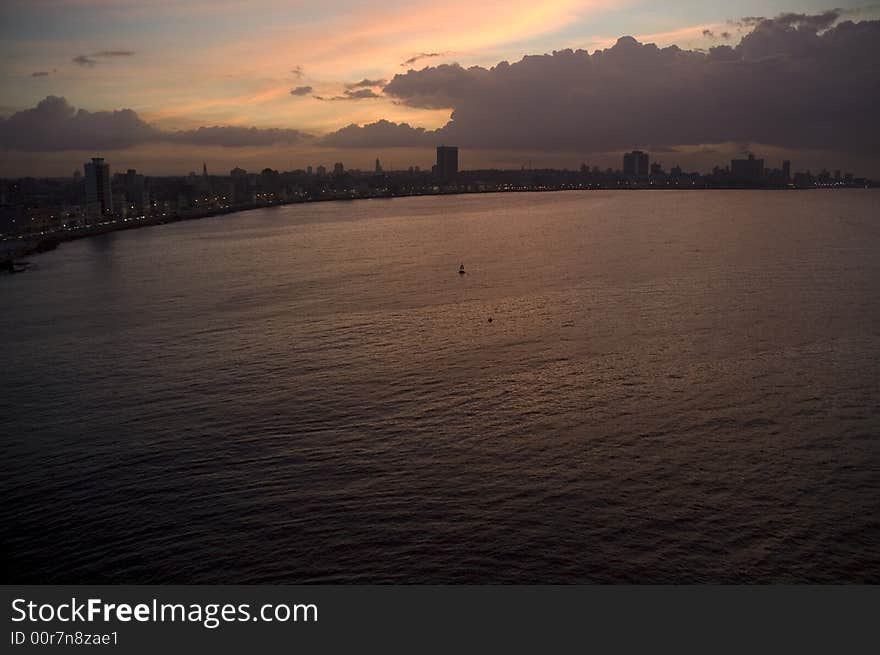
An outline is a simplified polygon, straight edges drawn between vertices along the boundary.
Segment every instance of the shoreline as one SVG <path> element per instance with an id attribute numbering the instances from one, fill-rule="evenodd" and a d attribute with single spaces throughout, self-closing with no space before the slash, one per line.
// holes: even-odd
<path id="1" fill-rule="evenodd" d="M 349 202 L 363 200 L 458 195 L 524 193 L 540 193 L 574 191 L 789 191 L 804 191 L 813 189 L 760 187 L 756 188 L 727 187 L 703 188 L 686 187 L 680 188 L 660 187 L 652 188 L 542 188 L 442 191 L 427 193 L 390 194 L 352 197 L 313 197 L 265 203 L 252 203 L 208 210 L 167 215 L 115 220 L 111 222 L 33 235 L 25 235 L 3 239 L 0 243 L 0 273 L 14 274 L 24 272 L 29 268 L 29 262 L 23 260 L 28 257 L 57 249 L 62 243 L 108 234 L 114 232 L 207 218 L 266 208 L 320 202 Z"/>

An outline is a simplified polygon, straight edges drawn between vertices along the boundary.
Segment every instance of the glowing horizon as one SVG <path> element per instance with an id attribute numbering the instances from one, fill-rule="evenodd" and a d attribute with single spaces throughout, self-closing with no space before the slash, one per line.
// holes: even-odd
<path id="1" fill-rule="evenodd" d="M 157 130 L 192 130 L 206 125 L 290 129 L 321 137 L 352 124 L 363 125 L 382 120 L 433 130 L 446 126 L 454 108 L 415 105 L 383 92 L 384 85 L 399 74 L 450 63 L 487 68 L 565 49 L 603 50 L 612 47 L 621 36 L 631 35 L 641 42 L 701 51 L 720 45 L 736 45 L 752 27 L 739 21 L 746 16 L 775 16 L 786 12 L 819 13 L 828 8 L 825 2 L 805 1 L 679 2 L 658 11 L 655 4 L 641 0 L 552 0 L 540 3 L 518 0 L 477 3 L 452 0 L 446 2 L 390 0 L 379 7 L 354 0 L 342 0 L 331 7 L 301 0 L 259 0 L 255 2 L 143 0 L 127 3 L 102 0 L 11 0 L 0 7 L 1 63 L 0 117 L 34 107 L 48 96 L 63 97 L 73 107 L 91 112 L 130 109 Z M 880 15 L 879 8 L 844 2 L 844 18 L 863 21 Z M 249 159 L 242 150 L 223 153 L 222 161 Z M 269 165 L 292 153 L 277 147 L 267 159 Z M 373 158 L 352 149 L 347 156 L 361 164 Z M 16 155 L 16 162 L 38 162 L 38 154 Z M 127 148 L 135 160 L 148 146 Z M 303 158 L 317 146 L 311 144 L 297 149 Z M 59 155 L 42 155 L 47 165 Z"/>

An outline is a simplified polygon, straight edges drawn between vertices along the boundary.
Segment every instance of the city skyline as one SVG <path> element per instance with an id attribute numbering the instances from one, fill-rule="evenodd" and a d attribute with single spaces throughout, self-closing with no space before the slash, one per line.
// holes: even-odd
<path id="1" fill-rule="evenodd" d="M 622 154 L 621 167 L 604 169 L 583 162 L 577 170 L 522 167 L 514 170 L 459 168 L 459 147 L 439 144 L 436 148 L 436 164 L 424 169 L 414 164 L 397 170 L 390 163 L 387 170 L 377 156 L 372 170 L 348 167 L 342 161 L 334 162 L 332 170 L 324 165 L 281 171 L 267 167 L 255 173 L 237 166 L 227 173 L 208 172 L 207 162 L 202 162 L 200 175 L 193 170 L 184 176 L 147 176 L 132 168 L 113 173 L 109 162 L 95 156 L 67 178 L 0 178 L 0 240 L 35 239 L 22 253 L 39 250 L 43 241 L 51 243 L 114 230 L 222 214 L 268 206 L 310 202 L 432 195 L 580 190 L 675 190 L 876 188 L 877 182 L 842 169 L 800 170 L 784 159 L 777 168 L 752 153 L 703 174 L 675 165 L 667 169 L 648 152 L 637 150 Z M 5 267 L 14 266 L 8 258 Z"/>
<path id="2" fill-rule="evenodd" d="M 642 2 L 611 3 L 561 2 L 533 10 L 517 6 L 495 18 L 497 31 L 479 31 L 492 21 L 480 9 L 459 36 L 446 20 L 458 6 L 421 3 L 408 9 L 392 4 L 357 25 L 333 12 L 266 0 L 251 9 L 253 16 L 278 18 L 271 28 L 257 28 L 235 3 L 138 3 L 125 14 L 113 3 L 75 0 L 68 2 L 7 3 L 2 10 L 6 52 L 0 101 L 0 176 L 65 175 L 95 153 L 119 160 L 150 175 L 183 174 L 205 159 L 219 169 L 268 167 L 287 170 L 348 160 L 355 168 L 370 169 L 374 159 L 430 166 L 434 145 L 448 140 L 468 149 L 469 168 L 576 167 L 585 159 L 606 168 L 632 148 L 657 152 L 667 164 L 705 172 L 716 162 L 759 151 L 769 160 L 792 160 L 811 170 L 834 165 L 877 178 L 880 168 L 875 152 L 878 128 L 870 113 L 877 104 L 873 53 L 880 33 L 879 9 L 852 3 L 832 10 L 819 3 L 679 3 L 660 18 Z M 160 54 L 146 47 L 144 39 L 165 25 L 180 23 L 164 37 L 168 40 L 209 14 L 218 35 L 236 33 L 220 54 L 203 28 Z M 323 40 L 307 32 L 328 22 L 340 28 Z M 310 37 L 282 47 L 274 40 L 286 33 Z M 435 36 L 426 35 L 423 23 L 430 18 L 439 26 Z M 72 29 L 58 36 L 63 17 L 73 18 Z M 157 68 L 163 59 L 177 53 L 175 66 Z M 252 41 L 261 29 L 268 31 L 260 49 Z M 215 57 L 212 69 L 205 69 L 207 53 Z M 50 48 L 34 47 L 54 35 Z"/>

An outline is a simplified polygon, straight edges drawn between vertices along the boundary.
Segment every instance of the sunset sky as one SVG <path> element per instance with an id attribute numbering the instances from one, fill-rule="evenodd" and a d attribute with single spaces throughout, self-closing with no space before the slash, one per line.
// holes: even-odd
<path id="1" fill-rule="evenodd" d="M 811 23 L 829 9 L 827 2 L 729 1 L 706 0 L 662 3 L 631 0 L 384 1 L 380 3 L 339 0 L 331 3 L 291 0 L 194 0 L 186 3 L 172 0 L 5 0 L 0 7 L 0 117 L 1 175 L 66 175 L 98 151 L 116 168 L 136 167 L 149 174 L 182 173 L 199 168 L 204 159 L 215 172 L 226 172 L 233 165 L 287 169 L 342 160 L 349 166 L 368 167 L 377 155 L 397 167 L 431 164 L 431 145 L 444 139 L 462 146 L 462 166 L 577 166 L 581 162 L 614 165 L 619 151 L 638 146 L 662 152 L 662 161 L 703 168 L 749 147 L 770 158 L 791 155 L 796 169 L 825 164 L 857 168 L 857 173 L 878 175 L 876 119 L 872 128 L 864 113 L 877 101 L 877 47 L 870 51 L 880 8 L 869 3 L 837 3 L 843 9 Z M 784 109 L 768 102 L 749 124 L 713 132 L 709 125 L 719 110 L 698 98 L 686 99 L 686 111 L 670 106 L 648 56 L 654 56 L 683 95 L 716 83 L 735 98 L 739 84 L 762 101 L 768 93 L 750 87 L 757 74 L 772 89 L 790 85 L 790 112 L 800 112 L 798 89 L 809 89 L 802 71 L 818 69 L 834 88 L 816 90 L 823 103 L 836 96 L 841 105 L 821 109 L 849 116 L 840 129 L 868 128 L 864 138 L 838 134 L 834 124 L 803 123 L 776 137 Z M 539 130 L 527 138 L 533 123 L 556 122 L 560 103 L 588 122 L 594 106 L 625 107 L 625 97 L 632 99 L 631 133 L 597 109 L 595 123 L 569 138 Z M 616 47 L 617 58 L 547 58 L 503 71 L 496 65 L 568 49 L 593 52 Z M 780 43 L 765 53 L 737 46 L 761 25 L 754 17 L 776 18 L 788 12 L 807 16 L 764 25 L 761 44 Z M 700 52 L 676 54 L 676 63 L 617 39 L 628 34 L 640 43 Z M 336 132 L 352 124 L 362 126 L 382 120 L 409 125 L 392 133 L 391 127 Z M 72 107 L 89 113 L 130 109 L 111 121 L 84 114 L 75 120 Z M 675 111 L 692 125 L 706 118 L 706 129 L 664 129 L 677 121 Z M 733 75 L 728 54 L 761 71 Z M 823 47 L 819 50 L 789 33 L 806 33 Z M 199 127 L 259 128 L 206 132 Z M 446 129 L 433 136 L 410 128 Z M 849 98 L 842 87 L 843 80 L 856 87 Z M 813 57 L 800 68 L 790 62 Z M 859 29 L 838 28 L 851 20 Z M 845 65 L 845 81 L 835 73 Z M 589 79 L 577 71 L 593 69 Z M 507 124 L 523 128 L 504 132 Z"/>

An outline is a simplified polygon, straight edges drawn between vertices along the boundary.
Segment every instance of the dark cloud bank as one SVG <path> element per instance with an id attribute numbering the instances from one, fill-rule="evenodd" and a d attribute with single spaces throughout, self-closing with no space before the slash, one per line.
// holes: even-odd
<path id="1" fill-rule="evenodd" d="M 166 142 L 199 145 L 216 145 L 228 147 L 261 146 L 283 143 L 296 143 L 307 137 L 300 131 L 288 129 L 265 129 L 229 126 L 217 127 L 202 127 L 193 130 L 177 131 L 165 131 L 148 124 L 130 109 L 92 112 L 72 107 L 65 98 L 49 96 L 34 108 L 18 112 L 5 119 L 0 119 L 0 148 L 27 151 L 98 150 L 111 150 L 149 143 Z"/>
<path id="2" fill-rule="evenodd" d="M 317 139 L 316 144 L 335 147 L 428 147 L 444 141 L 468 148 L 598 152 L 642 146 L 658 149 L 671 146 L 733 142 L 751 142 L 796 149 L 829 149 L 856 154 L 875 153 L 880 147 L 880 21 L 838 22 L 841 13 L 833 11 L 815 15 L 785 14 L 774 19 L 752 18 L 739 22 L 752 30 L 736 46 L 720 45 L 703 52 L 641 44 L 631 37 L 623 37 L 611 48 L 593 53 L 565 50 L 488 68 L 439 65 L 396 75 L 382 90 L 383 95 L 412 108 L 451 108 L 452 120 L 437 131 L 383 120 L 363 126 L 352 125 Z M 297 130 L 210 126 L 188 131 L 163 131 L 145 122 L 132 110 L 90 112 L 73 108 L 64 98 L 49 96 L 35 107 L 0 120 L 0 148 L 28 151 L 103 150 L 160 142 L 238 147 L 300 142 L 311 137 Z M 325 100 L 361 100 L 383 97 L 374 91 L 383 80 L 365 80 L 348 85 L 343 94 Z M 310 94 L 309 86 L 291 90 L 292 95 Z"/>
<path id="3" fill-rule="evenodd" d="M 790 148 L 826 148 L 862 154 L 880 148 L 880 21 L 838 22 L 840 12 L 830 11 L 818 15 L 786 14 L 773 19 L 751 19 L 752 30 L 736 46 L 720 45 L 704 52 L 682 50 L 675 46 L 660 48 L 624 36 L 612 48 L 594 53 L 565 50 L 542 56 L 528 56 L 513 64 L 503 62 L 492 68 L 441 65 L 397 75 L 384 87 L 383 94 L 412 107 L 453 109 L 451 122 L 435 132 L 382 121 L 360 127 L 352 125 L 322 138 L 323 144 L 339 147 L 427 146 L 443 141 L 473 148 L 530 148 L 548 150 L 605 151 L 632 147 L 734 142 L 754 142 Z"/>

